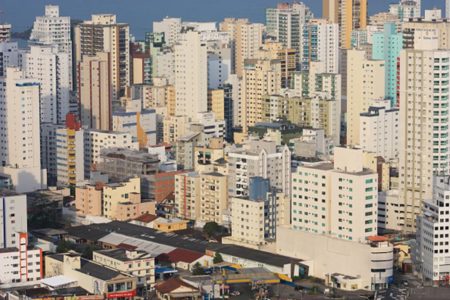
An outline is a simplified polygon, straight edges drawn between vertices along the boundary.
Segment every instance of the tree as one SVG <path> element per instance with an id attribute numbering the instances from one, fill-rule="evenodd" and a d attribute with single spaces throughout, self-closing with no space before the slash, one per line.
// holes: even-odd
<path id="1" fill-rule="evenodd" d="M 82 250 L 82 254 L 81 252 L 82 257 L 87 259 L 92 260 L 93 256 L 93 251 L 99 250 L 102 249 L 98 246 L 94 245 L 84 245 L 83 249 Z"/>
<path id="2" fill-rule="evenodd" d="M 65 253 L 73 249 L 73 244 L 63 239 L 61 239 L 58 243 L 56 250 L 57 253 Z"/>
<path id="3" fill-rule="evenodd" d="M 205 271 L 204 270 L 201 266 L 199 262 L 195 263 L 192 269 L 192 274 L 195 275 L 205 275 Z"/>
<path id="4" fill-rule="evenodd" d="M 213 259 L 213 263 L 216 264 L 223 262 L 223 259 L 220 253 L 216 252 L 214 257 Z"/>
<path id="5" fill-rule="evenodd" d="M 205 224 L 203 228 L 203 232 L 209 237 L 213 237 L 220 232 L 220 226 L 215 222 L 209 222 Z"/>

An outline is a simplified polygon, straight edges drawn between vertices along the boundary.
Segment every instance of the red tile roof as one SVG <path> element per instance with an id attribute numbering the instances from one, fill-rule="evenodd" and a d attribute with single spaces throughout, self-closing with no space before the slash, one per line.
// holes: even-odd
<path id="1" fill-rule="evenodd" d="M 369 241 L 376 242 L 383 242 L 388 241 L 388 238 L 383 236 L 370 236 L 367 238 Z"/>
<path id="2" fill-rule="evenodd" d="M 197 260 L 206 254 L 185 249 L 178 248 L 166 254 L 162 254 L 157 257 L 158 260 L 170 262 L 175 263 L 180 262 L 191 263 Z"/>
<path id="3" fill-rule="evenodd" d="M 157 219 L 158 217 L 158 216 L 150 214 L 144 214 L 134 220 L 139 221 L 145 223 L 149 223 Z"/>
<path id="4" fill-rule="evenodd" d="M 197 290 L 195 287 L 186 283 L 177 277 L 173 277 L 161 283 L 156 285 L 156 287 L 155 287 L 158 292 L 162 294 L 166 294 L 171 292 L 177 289 L 182 286 Z"/>

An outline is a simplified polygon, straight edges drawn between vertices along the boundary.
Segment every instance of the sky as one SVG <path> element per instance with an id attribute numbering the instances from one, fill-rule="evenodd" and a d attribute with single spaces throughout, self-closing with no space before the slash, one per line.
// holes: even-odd
<path id="1" fill-rule="evenodd" d="M 31 26 L 36 15 L 43 15 L 45 4 L 60 4 L 61 15 L 70 16 L 75 19 L 89 19 L 92 13 L 113 13 L 117 15 L 119 21 L 129 23 L 133 34 L 141 39 L 147 31 L 151 31 L 153 21 L 162 19 L 166 16 L 179 17 L 189 21 L 220 21 L 226 17 L 246 17 L 255 22 L 264 22 L 265 14 L 265 8 L 274 6 L 279 2 L 285 2 L 290 0 L 0 0 L 0 22 L 12 23 L 14 31 L 22 31 Z M 369 0 L 369 14 L 387 10 L 389 4 L 398 2 L 398 0 Z M 316 16 L 320 17 L 322 0 L 302 0 L 311 7 Z M 422 8 L 444 7 L 445 0 L 422 0 Z"/>

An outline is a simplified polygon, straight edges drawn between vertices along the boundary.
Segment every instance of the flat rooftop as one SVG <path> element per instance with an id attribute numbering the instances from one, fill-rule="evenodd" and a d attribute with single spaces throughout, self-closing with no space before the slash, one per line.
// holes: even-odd
<path id="1" fill-rule="evenodd" d="M 109 223 L 87 225 L 69 228 L 67 230 L 69 236 L 96 242 L 115 243 L 119 244 L 121 242 L 132 245 L 138 244 L 154 244 L 159 244 L 160 252 L 164 254 L 165 248 L 172 250 L 171 248 L 180 248 L 194 251 L 204 253 L 208 250 L 216 251 L 225 254 L 250 260 L 275 266 L 282 267 L 290 263 L 300 262 L 301 260 L 285 256 L 235 245 L 212 243 L 194 238 L 173 233 L 166 233 L 149 228 L 125 222 L 117 221 L 113 221 Z"/>
<path id="2" fill-rule="evenodd" d="M 95 252 L 111 258 L 125 262 L 143 259 L 151 258 L 150 254 L 144 251 L 139 250 L 135 250 L 137 253 L 132 257 L 131 258 L 128 254 L 127 256 L 127 250 L 118 248 L 118 249 L 99 250 Z"/>

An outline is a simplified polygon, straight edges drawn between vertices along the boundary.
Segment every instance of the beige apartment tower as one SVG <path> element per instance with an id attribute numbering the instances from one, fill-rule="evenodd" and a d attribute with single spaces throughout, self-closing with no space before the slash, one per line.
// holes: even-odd
<path id="1" fill-rule="evenodd" d="M 265 96 L 276 94 L 279 94 L 281 90 L 281 81 L 282 77 L 281 62 L 280 60 L 265 59 L 250 59 L 246 61 L 246 65 L 244 71 L 242 91 L 242 104 L 243 132 L 247 133 L 249 126 L 253 126 L 257 123 L 263 121 L 263 104 Z"/>
<path id="2" fill-rule="evenodd" d="M 404 232 L 415 232 L 416 217 L 421 214 L 424 201 L 433 198 L 433 177 L 437 175 L 449 174 L 449 110 L 448 101 L 450 96 L 448 87 L 450 72 L 450 50 L 432 50 L 408 49 L 402 51 L 400 57 L 400 95 L 399 174 L 399 191 L 400 203 L 404 205 Z M 430 48 L 430 42 L 421 45 L 425 48 Z"/>
<path id="3" fill-rule="evenodd" d="M 116 16 L 111 14 L 101 14 L 97 15 L 92 15 L 92 19 L 84 22 L 76 26 L 74 31 L 75 55 L 75 61 L 77 65 L 82 61 L 84 56 L 94 56 L 100 52 L 106 52 L 110 54 L 110 62 L 109 66 L 111 79 L 112 91 L 112 97 L 113 101 L 118 101 L 120 97 L 125 94 L 125 89 L 130 83 L 130 62 L 129 39 L 129 28 L 128 24 L 120 23 L 116 23 Z"/>
<path id="4" fill-rule="evenodd" d="M 385 62 L 380 60 L 373 60 L 367 59 L 365 51 L 353 49 L 348 51 L 347 70 L 347 145 L 360 145 L 360 114 L 367 111 L 369 107 L 374 100 L 384 99 L 385 95 Z"/>
<path id="5" fill-rule="evenodd" d="M 262 45 L 264 26 L 263 24 L 255 23 L 250 23 L 248 19 L 242 19 L 226 18 L 220 25 L 220 31 L 229 32 L 233 42 L 232 48 L 233 54 L 233 65 L 232 74 L 237 74 L 240 78 L 243 74 L 244 68 L 244 61 L 247 59 L 255 58 L 259 50 Z"/>
<path id="6" fill-rule="evenodd" d="M 80 113 L 82 125 L 94 130 L 111 130 L 112 120 L 112 95 L 110 69 L 110 53 L 100 52 L 93 56 L 84 56 L 78 67 L 78 91 L 80 102 Z"/>

